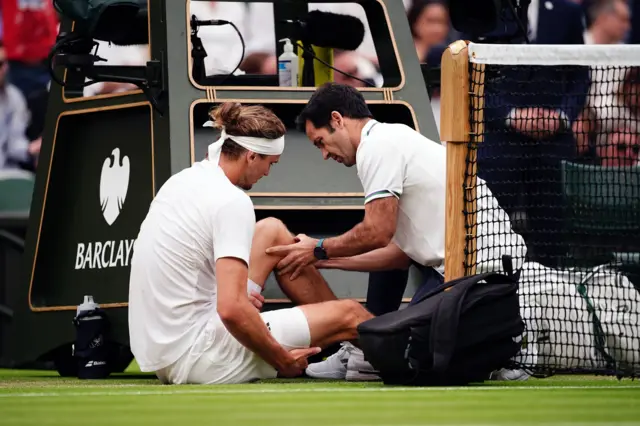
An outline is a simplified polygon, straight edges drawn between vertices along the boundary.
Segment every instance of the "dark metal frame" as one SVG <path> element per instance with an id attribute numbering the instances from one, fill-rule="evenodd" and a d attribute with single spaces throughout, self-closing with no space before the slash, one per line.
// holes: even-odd
<path id="1" fill-rule="evenodd" d="M 20 252 L 24 252 L 25 246 L 25 241 L 21 238 L 5 230 L 0 229 L 0 244 L 7 244 L 15 249 Z M 4 316 L 5 317 L 11 319 L 14 315 L 14 311 L 9 307 L 3 304 L 0 304 L 0 317 Z"/>

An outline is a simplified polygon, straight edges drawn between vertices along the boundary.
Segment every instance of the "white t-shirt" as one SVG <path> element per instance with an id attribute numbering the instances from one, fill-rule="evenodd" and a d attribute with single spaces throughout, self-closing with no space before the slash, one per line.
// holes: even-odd
<path id="1" fill-rule="evenodd" d="M 384 197 L 395 196 L 400 200 L 396 231 L 392 241 L 417 263 L 443 270 L 445 254 L 446 155 L 446 148 L 403 124 L 391 124 L 370 120 L 363 129 L 356 156 L 358 174 L 365 192 L 365 203 Z M 507 215 L 501 208 L 482 180 L 478 179 L 477 195 L 478 221 L 477 261 L 479 273 L 486 270 L 501 271 L 501 254 L 510 254 L 514 259 L 514 268 L 520 268 L 526 249 L 522 237 L 514 233 Z"/>
<path id="2" fill-rule="evenodd" d="M 172 364 L 189 351 L 212 318 L 216 318 L 217 286 L 214 263 L 221 257 L 234 257 L 244 260 L 248 265 L 255 224 L 254 208 L 249 196 L 230 182 L 217 164 L 204 160 L 172 176 L 159 190 L 141 227 L 132 256 L 129 295 L 129 324 L 131 349 L 142 371 L 154 372 Z"/>

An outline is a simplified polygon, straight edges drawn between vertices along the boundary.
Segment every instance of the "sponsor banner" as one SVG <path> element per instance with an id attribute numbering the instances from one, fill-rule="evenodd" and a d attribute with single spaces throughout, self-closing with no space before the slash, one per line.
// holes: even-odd
<path id="1" fill-rule="evenodd" d="M 58 126 L 35 267 L 31 290 L 31 300 L 34 307 L 74 306 L 82 302 L 84 295 L 91 294 L 98 303 L 127 303 L 128 297 L 129 267 L 139 229 L 153 198 L 154 189 L 150 110 L 148 106 L 126 108 L 61 116 Z"/>

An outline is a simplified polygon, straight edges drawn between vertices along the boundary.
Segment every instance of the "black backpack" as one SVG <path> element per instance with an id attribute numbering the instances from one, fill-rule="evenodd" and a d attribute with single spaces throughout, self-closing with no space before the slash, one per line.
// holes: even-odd
<path id="1" fill-rule="evenodd" d="M 524 323 L 521 316 L 518 295 L 518 278 L 512 274 L 511 259 L 505 256 L 503 263 L 507 274 L 487 273 L 465 277 L 445 283 L 405 309 L 386 314 L 361 323 L 358 328 L 359 342 L 366 360 L 372 364 L 385 384 L 427 386 L 459 386 L 488 379 L 491 372 L 510 365 L 510 359 L 520 351 L 520 338 L 524 330 Z"/>

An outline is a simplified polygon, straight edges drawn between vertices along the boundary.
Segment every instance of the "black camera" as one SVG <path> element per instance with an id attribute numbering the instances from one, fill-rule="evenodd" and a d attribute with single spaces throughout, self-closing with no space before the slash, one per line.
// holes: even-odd
<path id="1" fill-rule="evenodd" d="M 527 13 L 531 0 L 449 0 L 450 15 L 453 28 L 462 33 L 472 41 L 481 41 L 485 43 L 518 43 L 523 40 L 528 43 L 527 34 L 527 26 L 528 22 Z M 502 30 L 510 27 L 515 30 Z"/>

